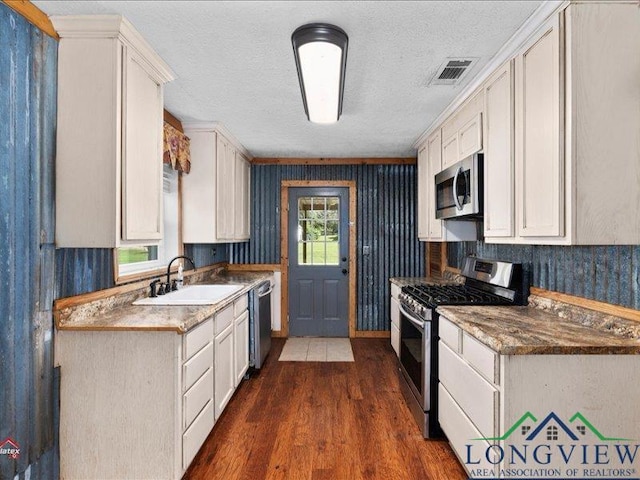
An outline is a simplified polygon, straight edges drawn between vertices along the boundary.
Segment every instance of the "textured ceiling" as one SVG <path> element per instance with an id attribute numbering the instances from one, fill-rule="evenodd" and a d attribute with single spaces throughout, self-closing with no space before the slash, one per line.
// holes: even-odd
<path id="1" fill-rule="evenodd" d="M 178 78 L 167 85 L 165 91 L 165 107 L 183 121 L 218 121 L 224 124 L 254 156 L 337 157 L 378 157 L 415 155 L 411 145 L 542 2 L 536 1 L 474 1 L 464 2 L 408 1 L 337 2 L 321 1 L 206 2 L 202 1 L 34 1 L 46 14 L 121 14 L 127 17 L 175 72 Z M 349 36 L 349 45 L 343 113 L 339 122 L 331 125 L 316 125 L 307 121 L 302 104 L 290 38 L 291 33 L 299 26 L 311 22 L 328 22 L 343 28 Z M 429 81 L 446 57 L 478 57 L 478 61 L 460 86 L 428 86 Z"/>

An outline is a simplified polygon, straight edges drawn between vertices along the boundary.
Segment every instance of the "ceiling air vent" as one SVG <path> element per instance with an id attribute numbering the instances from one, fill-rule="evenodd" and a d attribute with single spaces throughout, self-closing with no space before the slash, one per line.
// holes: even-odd
<path id="1" fill-rule="evenodd" d="M 439 67 L 429 85 L 456 85 L 461 81 L 471 68 L 478 58 L 447 58 L 443 64 Z"/>

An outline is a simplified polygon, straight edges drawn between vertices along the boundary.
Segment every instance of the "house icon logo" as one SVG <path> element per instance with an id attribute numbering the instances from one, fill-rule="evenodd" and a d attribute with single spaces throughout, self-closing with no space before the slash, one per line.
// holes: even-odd
<path id="1" fill-rule="evenodd" d="M 499 437 L 479 438 L 475 438 L 472 440 L 480 440 L 495 441 L 506 440 L 515 435 L 521 435 L 520 440 L 530 442 L 542 438 L 547 441 L 570 440 L 577 442 L 585 438 L 589 433 L 600 441 L 609 442 L 632 441 L 631 439 L 612 437 L 608 437 L 604 435 L 591 424 L 580 412 L 576 412 L 566 424 L 555 412 L 550 412 L 542 421 L 538 422 L 538 419 L 530 412 L 525 412 L 507 431 L 504 435 Z"/>
<path id="2" fill-rule="evenodd" d="M 13 459 L 17 459 L 20 454 L 20 448 L 18 444 L 12 438 L 8 437 L 0 442 L 0 455 L 6 455 Z"/>

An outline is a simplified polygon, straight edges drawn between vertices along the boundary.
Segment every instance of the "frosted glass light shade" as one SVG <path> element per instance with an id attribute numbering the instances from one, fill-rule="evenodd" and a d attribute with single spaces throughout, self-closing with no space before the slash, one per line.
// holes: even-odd
<path id="1" fill-rule="evenodd" d="M 296 29 L 292 36 L 292 40 L 305 111 L 309 120 L 314 123 L 328 124 L 334 123 L 339 119 L 342 109 L 342 105 L 348 38 L 345 32 L 335 26 L 324 24 L 309 24 Z"/>

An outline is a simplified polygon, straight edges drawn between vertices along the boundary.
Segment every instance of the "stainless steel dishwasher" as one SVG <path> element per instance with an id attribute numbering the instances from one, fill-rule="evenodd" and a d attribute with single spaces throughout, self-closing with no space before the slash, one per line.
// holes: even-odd
<path id="1" fill-rule="evenodd" d="M 250 366 L 256 369 L 260 369 L 271 347 L 271 294 L 273 289 L 270 280 L 266 280 L 251 291 L 250 298 Z"/>

